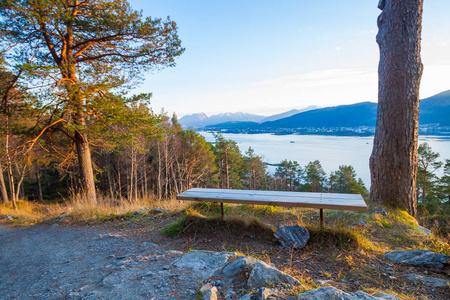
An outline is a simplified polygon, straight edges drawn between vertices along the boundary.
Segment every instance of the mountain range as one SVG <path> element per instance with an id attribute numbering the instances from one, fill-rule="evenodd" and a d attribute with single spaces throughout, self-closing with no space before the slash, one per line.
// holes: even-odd
<path id="1" fill-rule="evenodd" d="M 310 110 L 317 109 L 319 106 L 310 106 L 300 109 L 293 109 L 289 111 L 279 114 L 269 116 L 265 116 L 259 115 L 240 112 L 236 113 L 224 113 L 213 115 L 209 117 L 204 113 L 198 113 L 184 116 L 179 119 L 179 123 L 188 127 L 195 128 L 200 128 L 208 126 L 213 125 L 229 122 L 250 122 L 261 123 L 269 121 L 273 121 L 284 118 L 289 117 L 296 114 Z"/>
<path id="2" fill-rule="evenodd" d="M 249 133 L 268 132 L 281 134 L 286 133 L 321 134 L 332 134 L 338 132 L 345 134 L 350 134 L 355 133 L 368 135 L 373 133 L 376 124 L 377 110 L 377 103 L 369 102 L 362 102 L 355 104 L 321 108 L 314 107 L 310 107 L 300 112 L 293 110 L 280 114 L 261 118 L 261 116 L 242 113 L 214 115 L 208 118 L 205 114 L 197 114 L 184 117 L 180 119 L 180 123 L 190 127 L 198 127 L 207 130 L 219 130 L 228 132 L 243 133 Z M 419 124 L 421 133 L 450 135 L 450 90 L 425 99 L 421 100 L 420 105 L 420 117 Z M 190 120 L 196 121 L 195 125 L 188 125 Z"/>

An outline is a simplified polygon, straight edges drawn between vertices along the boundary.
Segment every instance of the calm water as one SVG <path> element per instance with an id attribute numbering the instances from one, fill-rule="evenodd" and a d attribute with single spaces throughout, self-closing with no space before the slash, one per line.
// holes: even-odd
<path id="1" fill-rule="evenodd" d="M 264 162 L 273 163 L 278 163 L 285 159 L 296 161 L 302 166 L 306 165 L 309 161 L 319 160 L 327 174 L 338 169 L 340 165 L 353 165 L 358 177 L 363 180 L 367 187 L 370 185 L 369 160 L 373 145 L 373 137 L 346 137 L 311 135 L 286 135 L 280 136 L 268 134 L 222 134 L 227 139 L 231 139 L 237 142 L 241 153 L 245 154 L 250 146 L 254 149 L 256 154 L 262 156 Z M 420 136 L 419 143 L 427 142 L 431 146 L 433 151 L 441 154 L 440 160 L 450 159 L 450 137 Z M 199 132 L 205 137 L 208 142 L 214 142 L 214 138 L 211 132 Z M 273 173 L 276 167 L 269 166 L 269 171 Z"/>

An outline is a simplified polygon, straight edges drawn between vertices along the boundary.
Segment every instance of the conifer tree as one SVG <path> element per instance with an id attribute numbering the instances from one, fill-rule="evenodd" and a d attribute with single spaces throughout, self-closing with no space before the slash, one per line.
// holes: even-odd
<path id="1" fill-rule="evenodd" d="M 76 148 L 81 184 L 87 199 L 91 202 L 96 203 L 96 196 L 89 140 L 89 127 L 93 120 L 108 117 L 101 114 L 114 104 L 109 100 L 118 98 L 107 96 L 113 92 L 125 88 L 125 84 L 133 85 L 141 79 L 140 74 L 145 71 L 174 66 L 174 59 L 183 52 L 177 33 L 176 23 L 170 20 L 143 18 L 142 13 L 134 11 L 126 0 L 57 0 L 0 0 L 0 50 L 7 53 L 6 59 L 17 64 L 24 64 L 27 68 L 30 82 L 47 88 L 45 92 L 51 98 L 46 104 L 51 112 L 50 125 L 59 119 L 65 122 L 58 122 L 59 129 L 71 139 Z"/>

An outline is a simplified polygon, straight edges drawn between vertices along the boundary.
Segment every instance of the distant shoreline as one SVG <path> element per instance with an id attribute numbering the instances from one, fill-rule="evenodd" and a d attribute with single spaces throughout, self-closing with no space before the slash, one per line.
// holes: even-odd
<path id="1" fill-rule="evenodd" d="M 374 136 L 374 132 L 356 132 L 352 131 L 332 132 L 293 132 L 283 131 L 279 132 L 267 131 L 253 131 L 231 130 L 222 130 L 216 129 L 218 130 L 210 129 L 195 129 L 196 131 L 201 132 L 206 132 L 213 133 L 220 132 L 226 134 L 246 134 L 251 135 L 260 134 L 283 135 L 307 135 L 330 136 L 336 136 L 343 137 L 347 136 L 362 137 L 369 137 Z M 432 133 L 426 132 L 419 132 L 419 136 L 425 136 L 446 138 L 450 138 L 450 132 L 441 132 L 443 133 L 436 132 Z"/>

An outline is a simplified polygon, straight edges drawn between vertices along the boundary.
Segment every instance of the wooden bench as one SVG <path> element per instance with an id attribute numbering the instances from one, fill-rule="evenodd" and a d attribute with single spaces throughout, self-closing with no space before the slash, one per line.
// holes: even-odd
<path id="1" fill-rule="evenodd" d="M 320 226 L 323 227 L 323 209 L 345 210 L 366 212 L 368 208 L 361 195 L 357 194 L 322 193 L 302 192 L 269 191 L 247 190 L 220 189 L 192 188 L 182 193 L 177 196 L 177 200 L 201 201 L 221 203 L 222 218 L 224 214 L 223 209 L 223 203 L 247 204 L 260 205 L 292 207 L 303 207 L 320 209 Z"/>

